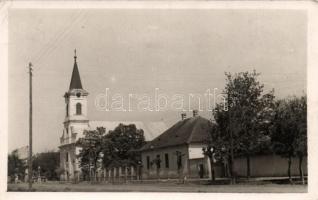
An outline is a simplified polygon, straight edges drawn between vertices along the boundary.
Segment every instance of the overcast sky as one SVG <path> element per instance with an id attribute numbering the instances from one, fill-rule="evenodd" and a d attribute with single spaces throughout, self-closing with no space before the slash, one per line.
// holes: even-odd
<path id="1" fill-rule="evenodd" d="M 62 132 L 65 113 L 63 94 L 68 90 L 73 66 L 73 50 L 77 48 L 78 64 L 83 86 L 89 93 L 88 116 L 90 120 L 106 120 L 165 121 L 169 126 L 180 119 L 180 111 L 148 112 L 107 112 L 97 110 L 93 102 L 97 95 L 105 92 L 105 88 L 110 88 L 110 92 L 126 95 L 132 93 L 153 95 L 155 88 L 159 88 L 161 92 L 170 95 L 177 93 L 186 95 L 190 93 L 202 94 L 208 89 L 218 88 L 220 93 L 225 85 L 224 72 L 256 71 L 261 73 L 260 79 L 267 91 L 274 87 L 277 98 L 282 98 L 292 95 L 303 95 L 306 90 L 306 15 L 303 11 L 271 10 L 118 10 L 26 10 L 11 10 L 9 15 L 9 151 L 28 144 L 28 80 L 27 67 L 30 60 L 34 65 L 34 148 L 35 152 L 57 149 Z M 201 112 L 202 116 L 209 117 L 209 112 Z"/>

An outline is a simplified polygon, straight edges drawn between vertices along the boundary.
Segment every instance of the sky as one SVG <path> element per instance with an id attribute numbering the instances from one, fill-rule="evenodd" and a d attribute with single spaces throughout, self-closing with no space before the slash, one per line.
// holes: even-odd
<path id="1" fill-rule="evenodd" d="M 21 9 L 9 11 L 9 151 L 28 144 L 28 63 L 32 62 L 34 67 L 33 86 L 33 150 L 39 152 L 58 149 L 59 139 L 62 134 L 65 111 L 64 93 L 68 90 L 73 66 L 74 49 L 76 49 L 78 65 L 84 89 L 88 91 L 88 116 L 89 120 L 130 121 L 164 121 L 168 127 L 180 120 L 180 110 L 169 109 L 159 112 L 134 110 L 130 112 L 100 110 L 95 105 L 95 99 L 109 87 L 110 95 L 120 93 L 126 101 L 128 94 L 144 94 L 153 97 L 157 87 L 161 93 L 170 97 L 176 94 L 182 94 L 187 98 L 189 94 L 203 94 L 208 89 L 217 89 L 217 94 L 221 93 L 225 85 L 225 72 L 235 73 L 255 70 L 260 73 L 259 79 L 265 86 L 265 92 L 274 88 L 276 98 L 284 98 L 294 95 L 298 96 L 306 94 L 306 13 L 298 10 L 176 10 L 103 9 L 97 10 L 40 10 Z M 211 113 L 205 110 L 199 114 L 207 118 L 211 118 Z M 190 107 L 197 110 L 197 103 Z M 187 112 L 188 117 L 192 114 Z"/>

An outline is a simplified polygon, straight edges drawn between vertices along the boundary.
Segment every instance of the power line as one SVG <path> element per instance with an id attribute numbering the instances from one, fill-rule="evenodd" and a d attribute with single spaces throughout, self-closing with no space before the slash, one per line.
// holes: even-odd
<path id="1" fill-rule="evenodd" d="M 58 40 L 68 27 L 70 27 L 73 22 L 76 18 L 76 16 L 75 18 L 76 13 L 71 16 L 71 18 L 72 18 L 70 23 L 58 31 L 53 38 L 49 43 L 50 44 L 52 44 Z M 38 55 L 34 58 L 35 64 L 43 55 L 43 54 L 51 48 L 53 47 L 50 45 L 48 45 L 48 46 L 41 50 L 35 55 Z"/>
<path id="2" fill-rule="evenodd" d="M 81 13 L 78 15 L 83 15 L 79 17 L 76 17 L 75 22 L 72 21 L 70 25 L 70 26 L 58 35 L 54 41 L 50 48 L 44 53 L 39 57 L 38 58 L 36 62 L 39 63 L 41 62 L 41 59 L 51 54 L 51 53 L 60 45 L 56 44 L 61 42 L 70 36 L 69 34 L 73 27 L 78 23 L 84 18 L 85 18 L 86 14 L 81 10 Z M 43 65 L 37 70 L 39 71 L 44 65 Z M 52 45 L 54 44 L 55 42 L 55 45 Z"/>

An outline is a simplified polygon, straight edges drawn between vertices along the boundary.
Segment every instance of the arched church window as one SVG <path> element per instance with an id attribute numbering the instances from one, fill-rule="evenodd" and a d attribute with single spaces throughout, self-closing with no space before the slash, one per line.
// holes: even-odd
<path id="1" fill-rule="evenodd" d="M 69 105 L 67 103 L 66 108 L 66 116 L 69 116 L 69 108 L 68 110 Z"/>
<path id="2" fill-rule="evenodd" d="M 81 115 L 82 113 L 82 105 L 79 103 L 77 103 L 76 106 L 76 115 Z"/>

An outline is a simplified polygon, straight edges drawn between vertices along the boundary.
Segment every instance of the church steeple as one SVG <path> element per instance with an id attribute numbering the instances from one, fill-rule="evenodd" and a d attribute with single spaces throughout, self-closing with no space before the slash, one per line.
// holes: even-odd
<path id="1" fill-rule="evenodd" d="M 77 156 L 78 148 L 75 144 L 78 139 L 79 138 L 83 137 L 85 130 L 89 130 L 89 122 L 87 114 L 88 106 L 88 92 L 83 89 L 78 68 L 77 63 L 77 58 L 76 51 L 75 49 L 74 61 L 74 65 L 70 84 L 69 89 L 64 95 L 65 103 L 65 116 L 63 124 L 64 125 L 62 137 L 60 139 L 60 161 L 61 167 L 65 170 L 65 174 L 61 178 L 66 177 L 66 180 L 75 180 L 80 175 L 76 172 L 80 170 Z"/>
<path id="2" fill-rule="evenodd" d="M 74 51 L 74 65 L 73 69 L 72 76 L 69 88 L 69 90 L 76 89 L 83 89 L 82 86 L 82 85 L 79 72 L 77 64 L 77 60 L 76 49 Z"/>

